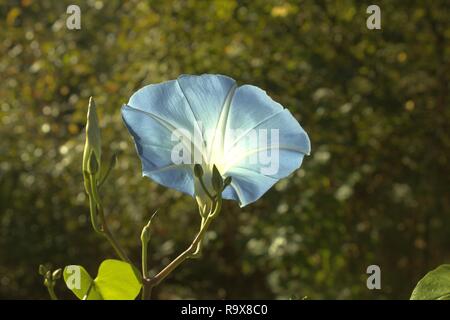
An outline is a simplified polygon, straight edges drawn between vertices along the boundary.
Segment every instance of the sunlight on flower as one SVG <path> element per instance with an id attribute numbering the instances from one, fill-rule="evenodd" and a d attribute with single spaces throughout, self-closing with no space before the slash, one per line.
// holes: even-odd
<path id="1" fill-rule="evenodd" d="M 291 113 L 269 97 L 266 92 L 254 86 L 248 85 L 238 86 L 233 79 L 220 75 L 206 75 L 196 76 L 184 75 L 175 80 L 147 86 L 134 93 L 127 104 L 122 109 L 123 119 L 136 144 L 137 150 L 142 162 L 143 175 L 163 185 L 197 197 L 203 197 L 193 173 L 194 164 L 201 164 L 204 172 L 206 187 L 212 191 L 210 180 L 214 164 L 223 177 L 232 176 L 232 182 L 223 192 L 222 197 L 239 201 L 240 205 L 244 206 L 257 200 L 280 179 L 287 176 L 300 167 L 304 156 L 310 153 L 310 142 L 308 136 Z"/>

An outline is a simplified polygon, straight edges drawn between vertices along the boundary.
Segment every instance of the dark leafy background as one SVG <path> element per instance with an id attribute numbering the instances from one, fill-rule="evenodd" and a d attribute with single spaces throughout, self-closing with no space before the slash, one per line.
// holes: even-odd
<path id="1" fill-rule="evenodd" d="M 79 262 L 93 275 L 103 259 L 115 257 L 109 245 L 91 230 L 80 170 L 88 96 L 96 97 L 102 126 L 104 155 L 120 152 L 119 164 L 102 193 L 111 227 L 137 264 L 140 258 L 139 234 L 142 226 L 158 207 L 151 247 L 151 269 L 154 273 L 188 245 L 198 228 L 199 219 L 194 200 L 141 177 L 139 160 L 120 116 L 120 107 L 136 89 L 146 84 L 172 79 L 181 74 L 221 73 L 235 78 L 240 84 L 249 83 L 265 88 L 274 99 L 290 109 L 310 135 L 313 151 L 300 170 L 278 184 L 259 201 L 241 210 L 235 203 L 226 203 L 222 215 L 213 223 L 202 259 L 188 261 L 153 292 L 153 298 L 303 298 L 408 298 L 418 279 L 428 270 L 450 260 L 450 173 L 449 100 L 450 18 L 448 1 L 376 1 L 382 12 L 382 30 L 366 29 L 366 8 L 374 1 L 224 1 L 47 1 L 0 1 L 0 298 L 48 298 L 37 272 L 39 263 L 50 262 L 59 267 Z M 82 14 L 82 30 L 72 32 L 65 27 L 67 5 L 79 4 Z M 382 267 L 382 290 L 367 290 L 365 268 L 373 263 Z M 73 298 L 61 282 L 56 289 L 62 297 Z"/>

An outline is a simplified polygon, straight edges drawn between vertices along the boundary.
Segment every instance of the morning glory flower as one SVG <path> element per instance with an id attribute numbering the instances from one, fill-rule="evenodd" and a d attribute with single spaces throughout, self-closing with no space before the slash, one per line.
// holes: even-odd
<path id="1" fill-rule="evenodd" d="M 252 85 L 237 86 L 236 81 L 227 76 L 203 74 L 199 76 L 191 75 L 182 75 L 178 79 L 146 86 L 134 93 L 127 104 L 122 107 L 123 120 L 134 139 L 138 153 L 141 159 L 143 174 L 160 184 L 188 194 L 197 198 L 204 198 L 204 193 L 199 186 L 194 174 L 194 164 L 201 164 L 205 177 L 211 177 L 214 164 L 224 178 L 231 176 L 233 181 L 224 189 L 221 197 L 238 201 L 241 207 L 257 200 L 279 180 L 287 176 L 300 167 L 304 156 L 310 154 L 310 141 L 307 134 L 289 111 L 269 97 L 266 92 Z M 204 178 L 207 189 L 213 190 L 209 179 Z"/>

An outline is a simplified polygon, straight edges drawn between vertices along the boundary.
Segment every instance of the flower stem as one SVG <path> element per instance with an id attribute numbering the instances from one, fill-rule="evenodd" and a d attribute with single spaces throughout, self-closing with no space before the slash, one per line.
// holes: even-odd
<path id="1" fill-rule="evenodd" d="M 144 280 L 144 282 L 146 278 L 147 280 L 149 275 L 148 268 L 148 242 L 145 238 L 141 240 L 142 246 L 142 258 L 141 256 L 142 264 L 142 275 Z M 152 289 L 144 284 L 142 290 L 142 300 L 147 300 L 150 296 L 151 290 Z"/>
<path id="2" fill-rule="evenodd" d="M 116 252 L 120 259 L 127 262 L 131 264 L 130 260 L 127 256 L 125 252 L 114 237 L 107 224 L 104 214 L 103 207 L 101 203 L 97 188 L 96 180 L 94 176 L 90 174 L 90 183 L 91 189 L 90 202 L 92 201 L 96 202 L 93 204 L 96 211 L 98 212 L 98 218 L 100 219 L 101 227 L 99 231 L 110 243 Z M 91 206 L 91 219 L 93 219 L 93 208 Z M 96 224 L 96 220 L 91 223 Z M 97 215 L 94 215 L 95 218 Z"/>
<path id="3" fill-rule="evenodd" d="M 54 288 L 54 283 L 50 284 L 46 286 L 48 290 L 51 300 L 58 300 L 58 299 L 55 293 Z"/>
<path id="4" fill-rule="evenodd" d="M 157 209 L 151 217 L 148 222 L 143 228 L 141 234 L 141 242 L 142 252 L 141 256 L 142 266 L 142 277 L 144 281 L 142 291 L 142 300 L 146 300 L 150 298 L 151 292 L 151 287 L 145 285 L 147 280 L 149 279 L 148 260 L 148 247 L 151 236 L 151 224 L 153 219 L 158 211 Z"/>
<path id="5" fill-rule="evenodd" d="M 162 281 L 183 262 L 190 257 L 197 251 L 198 245 L 203 239 L 208 228 L 213 219 L 217 216 L 221 209 L 222 201 L 221 197 L 219 196 L 213 210 L 211 210 L 204 222 L 200 230 L 189 247 L 184 251 L 155 276 L 147 281 L 146 285 L 151 288 L 157 285 Z"/>
<path id="6" fill-rule="evenodd" d="M 200 239 L 200 240 L 197 245 L 195 252 L 191 255 L 191 258 L 195 258 L 201 255 L 201 250 L 203 239 Z M 202 229 L 206 221 L 206 218 L 202 216 L 201 219 L 201 223 L 200 230 Z"/>
<path id="7" fill-rule="evenodd" d="M 208 190 L 204 183 L 203 179 L 201 178 L 203 177 L 200 177 L 198 178 L 201 186 L 206 194 L 210 199 L 212 201 L 214 201 L 214 198 Z"/>
<path id="8" fill-rule="evenodd" d="M 147 278 L 148 276 L 148 252 L 147 243 L 146 241 L 142 241 L 142 274 L 144 278 Z"/>
<path id="9" fill-rule="evenodd" d="M 142 295 L 141 299 L 144 300 L 150 300 L 151 296 L 152 289 L 153 287 L 148 285 L 145 283 L 144 283 L 142 291 Z"/>
<path id="10" fill-rule="evenodd" d="M 84 178 L 88 188 L 87 187 L 88 194 L 90 211 L 90 215 L 92 226 L 95 232 L 99 234 L 103 233 L 102 232 L 99 228 L 97 212 L 97 209 L 94 197 L 93 197 L 91 189 L 91 180 L 93 177 L 88 174 L 86 174 Z"/>

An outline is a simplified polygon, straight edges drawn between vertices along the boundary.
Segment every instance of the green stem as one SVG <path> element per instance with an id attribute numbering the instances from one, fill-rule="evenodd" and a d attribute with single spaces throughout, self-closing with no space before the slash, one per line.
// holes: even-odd
<path id="1" fill-rule="evenodd" d="M 51 300 L 58 300 L 58 299 L 55 293 L 54 288 L 54 283 L 52 284 L 47 285 L 47 287 Z"/>
<path id="2" fill-rule="evenodd" d="M 92 195 L 88 195 L 89 199 L 90 213 L 91 221 L 93 228 L 95 232 L 101 234 L 102 232 L 99 228 L 99 227 L 97 219 L 97 207 L 93 198 Z"/>
<path id="3" fill-rule="evenodd" d="M 203 240 L 205 234 L 210 224 L 220 211 L 221 209 L 222 201 L 221 197 L 218 197 L 216 205 L 214 209 L 210 213 L 207 217 L 204 223 L 196 237 L 194 239 L 190 246 L 154 277 L 148 280 L 148 286 L 152 288 L 157 285 L 162 281 L 183 262 L 194 254 L 201 240 Z"/>
<path id="4" fill-rule="evenodd" d="M 149 274 L 148 269 L 148 254 L 147 241 L 142 241 L 142 274 L 144 278 L 147 278 Z"/>
<path id="5" fill-rule="evenodd" d="M 132 264 L 131 261 L 126 254 L 112 234 L 108 228 L 106 224 L 104 224 L 103 229 L 103 233 L 105 237 L 110 243 L 116 252 L 120 259 L 131 264 Z"/>
<path id="6" fill-rule="evenodd" d="M 145 284 L 144 282 L 142 291 L 142 295 L 141 299 L 144 300 L 150 300 L 152 289 L 153 287 L 149 285 L 146 282 Z"/>
<path id="7" fill-rule="evenodd" d="M 85 178 L 85 182 L 87 182 L 87 186 L 90 188 L 86 188 L 88 194 L 90 211 L 90 215 L 92 226 L 95 232 L 101 234 L 101 230 L 99 228 L 97 213 L 97 209 L 95 201 L 92 194 L 91 187 L 91 183 L 92 177 L 90 178 L 87 174 L 83 177 Z"/>
<path id="8" fill-rule="evenodd" d="M 103 209 L 98 192 L 97 187 L 94 176 L 91 174 L 90 179 L 92 197 L 96 204 L 96 208 L 98 211 L 98 217 L 100 220 L 102 229 L 100 231 L 110 243 L 116 252 L 120 259 L 127 262 L 131 264 L 130 260 L 113 235 L 110 230 L 106 222 Z"/>
<path id="9" fill-rule="evenodd" d="M 199 242 L 195 251 L 192 255 L 191 258 L 195 258 L 199 256 L 201 252 L 202 244 L 203 240 L 202 238 Z M 201 221 L 200 230 L 202 229 L 205 223 L 207 218 L 202 215 L 201 217 Z"/>
<path id="10" fill-rule="evenodd" d="M 143 228 L 141 234 L 141 245 L 142 251 L 141 255 L 142 267 L 142 275 L 143 281 L 142 296 L 142 300 L 146 300 L 150 299 L 151 291 L 151 287 L 147 285 L 149 279 L 148 260 L 148 247 L 151 235 L 151 229 L 150 231 L 152 221 L 158 211 L 157 209 L 151 217 L 147 224 Z"/>
<path id="11" fill-rule="evenodd" d="M 148 243 L 147 239 L 143 239 L 141 240 L 142 246 L 142 259 L 141 257 L 142 263 L 142 274 L 144 281 L 148 278 L 149 274 L 148 267 Z M 150 288 L 144 283 L 142 291 L 142 300 L 147 300 L 150 295 L 151 288 Z"/>
<path id="12" fill-rule="evenodd" d="M 201 185 L 203 189 L 207 195 L 210 199 L 212 201 L 214 201 L 214 198 L 210 193 L 206 187 L 203 181 L 202 177 L 200 177 L 198 178 Z"/>

